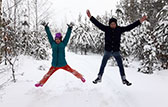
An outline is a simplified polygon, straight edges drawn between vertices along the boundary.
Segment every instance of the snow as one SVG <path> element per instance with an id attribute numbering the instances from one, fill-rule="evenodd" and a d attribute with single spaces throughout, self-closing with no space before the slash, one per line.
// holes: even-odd
<path id="1" fill-rule="evenodd" d="M 68 64 L 82 74 L 83 74 L 86 79 L 86 83 L 83 83 L 71 74 L 67 72 L 62 70 L 56 71 L 42 88 L 37 88 L 33 85 L 38 82 L 48 70 L 50 68 L 51 60 L 47 61 L 37 61 L 30 57 L 26 56 L 20 56 L 19 64 L 16 79 L 17 77 L 17 83 L 9 82 L 2 88 L 0 88 L 0 107 L 36 107 L 38 106 L 43 107 L 103 107 L 167 107 L 168 105 L 167 98 L 168 100 L 168 83 L 167 85 L 168 77 L 168 71 L 155 71 L 155 73 L 151 75 L 143 74 L 136 71 L 139 66 L 139 62 L 132 62 L 128 68 L 125 68 L 128 80 L 130 80 L 133 84 L 132 86 L 128 87 L 122 84 L 120 78 L 117 66 L 112 67 L 108 63 L 101 83 L 96 85 L 91 82 L 96 78 L 101 62 L 102 56 L 98 55 L 80 55 L 68 52 L 67 52 L 66 56 Z M 18 75 L 22 73 L 24 75 Z"/>
<path id="2" fill-rule="evenodd" d="M 167 5 L 165 6 L 164 6 L 162 10 L 168 10 L 168 5 Z"/>
<path id="3" fill-rule="evenodd" d="M 149 45 L 145 45 L 144 48 L 144 50 L 150 50 L 151 48 L 151 46 Z"/>

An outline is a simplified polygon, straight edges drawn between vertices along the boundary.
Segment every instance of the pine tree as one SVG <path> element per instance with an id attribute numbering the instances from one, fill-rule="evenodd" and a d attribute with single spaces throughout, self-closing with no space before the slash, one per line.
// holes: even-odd
<path id="1" fill-rule="evenodd" d="M 78 53 L 79 50 L 81 54 L 85 54 L 86 56 L 87 52 L 92 51 L 93 53 L 94 49 L 93 51 L 94 45 L 94 41 L 92 35 L 90 33 L 89 20 L 88 22 L 87 18 L 85 18 L 85 22 L 82 22 L 81 19 L 81 15 L 79 15 L 78 21 L 78 25 L 75 25 L 73 29 L 72 36 L 70 40 L 70 42 L 68 46 L 68 49 L 76 53 Z"/>
<path id="2" fill-rule="evenodd" d="M 26 55 L 32 56 L 37 59 L 47 59 L 48 53 L 47 51 L 48 49 L 46 33 L 44 33 L 44 28 L 42 29 L 34 30 L 32 26 L 33 21 L 29 16 L 31 12 L 28 10 L 31 8 L 27 8 L 27 3 L 29 3 L 30 2 L 19 0 L 14 0 L 14 2 L 10 2 L 7 0 L 3 2 L 3 9 L 1 17 L 0 32 L 1 33 L 0 38 L 0 64 L 3 65 L 5 64 L 6 68 L 11 67 L 13 79 L 15 82 L 15 69 L 16 63 L 18 59 L 18 56 L 23 54 Z M 43 14 L 41 14 L 41 20 L 44 19 Z M 38 26 L 39 24 L 41 22 L 38 22 Z M 33 4 L 29 4 L 29 6 Z M 8 70 L 5 71 L 9 71 L 9 68 Z M 0 3 L 1 5 L 1 1 Z"/>
<path id="3" fill-rule="evenodd" d="M 161 67 L 165 69 L 168 69 L 168 5 L 164 6 L 162 10 L 157 14 L 158 22 L 156 28 L 154 30 L 153 34 L 156 39 L 155 38 L 155 42 L 156 40 L 155 45 L 157 49 L 156 53 L 157 55 L 158 60 L 161 62 Z"/>
<path id="4" fill-rule="evenodd" d="M 2 17 L 1 19 L 2 15 L 2 11 L 1 13 L 2 9 L 1 11 L 2 4 L 2 0 L 0 0 L 0 35 L 2 35 L 2 28 L 1 30 L 2 24 Z M 0 65 L 2 61 L 2 50 L 0 50 Z M 0 42 L 2 42 L 2 36 L 0 36 Z M 0 43 L 0 49 L 2 47 Z"/>
<path id="5" fill-rule="evenodd" d="M 158 23 L 159 17 L 156 17 L 156 15 L 163 7 L 168 2 L 165 0 L 159 0 L 155 1 L 151 0 L 123 0 L 118 7 L 122 8 L 124 12 L 123 11 L 126 21 L 129 22 L 139 19 L 143 13 L 147 14 L 148 18 L 148 21 L 146 21 L 140 26 L 136 28 L 129 33 L 131 36 L 132 40 L 130 52 L 132 52 L 134 56 L 138 58 L 141 62 L 142 66 L 137 70 L 146 73 L 153 73 L 153 71 L 160 68 L 159 64 L 159 60 L 165 64 L 166 60 L 165 53 L 164 56 L 163 54 L 165 60 L 163 61 L 160 59 L 158 59 L 159 55 L 158 48 L 157 46 L 161 47 L 162 42 L 160 42 L 160 45 L 158 42 L 161 38 L 158 40 L 158 35 L 155 33 L 157 28 L 157 33 L 159 28 L 160 31 L 164 29 L 162 29 L 159 27 L 157 27 L 162 25 L 158 25 Z M 165 48 L 167 44 L 164 44 L 163 48 L 164 46 Z M 166 26 L 164 24 L 164 26 L 166 30 Z M 166 66 L 162 64 L 162 68 L 164 66 Z M 127 40 L 125 37 L 124 40 Z M 129 52 L 129 49 L 126 51 Z M 126 33 L 125 33 L 126 35 L 128 34 Z M 129 42 L 128 42 L 129 44 L 131 43 Z M 164 49 L 162 48 L 164 50 L 166 49 L 164 48 Z M 161 33 L 164 34 L 166 33 Z M 160 54 L 161 55 L 162 57 L 162 54 Z"/>

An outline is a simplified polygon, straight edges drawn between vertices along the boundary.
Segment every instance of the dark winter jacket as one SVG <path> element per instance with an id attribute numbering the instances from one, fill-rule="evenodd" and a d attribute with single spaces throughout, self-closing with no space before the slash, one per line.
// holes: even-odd
<path id="1" fill-rule="evenodd" d="M 45 28 L 48 38 L 49 41 L 52 49 L 52 66 L 57 67 L 62 67 L 66 65 L 67 65 L 67 63 L 65 57 L 65 48 L 69 40 L 72 29 L 72 28 L 69 27 L 67 31 L 66 35 L 62 42 L 59 44 L 57 44 L 53 38 L 49 28 L 47 25 Z"/>
<path id="2" fill-rule="evenodd" d="M 129 25 L 125 27 L 122 27 L 118 26 L 114 29 L 110 28 L 110 26 L 106 26 L 102 24 L 98 21 L 92 16 L 90 19 L 92 23 L 100 29 L 105 32 L 105 50 L 108 51 L 112 51 L 116 52 L 120 51 L 120 46 L 121 34 L 126 31 L 129 31 L 141 24 L 139 20 L 135 22 L 134 23 Z"/>

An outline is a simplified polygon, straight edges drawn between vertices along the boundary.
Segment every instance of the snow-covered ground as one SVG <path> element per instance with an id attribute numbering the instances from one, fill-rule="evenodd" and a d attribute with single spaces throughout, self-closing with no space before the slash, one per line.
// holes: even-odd
<path id="1" fill-rule="evenodd" d="M 142 74 L 137 72 L 138 62 L 131 63 L 129 67 L 125 68 L 128 80 L 129 80 L 134 84 L 129 87 L 122 84 L 119 76 L 118 67 L 111 67 L 109 63 L 105 70 L 104 76 L 101 84 L 96 84 L 96 85 L 91 82 L 96 78 L 99 68 L 101 62 L 102 56 L 96 55 L 78 55 L 73 53 L 67 52 L 66 56 L 68 64 L 82 74 L 83 74 L 86 79 L 86 83 L 83 83 L 71 74 L 65 71 L 61 70 L 56 71 L 42 88 L 37 88 L 33 85 L 38 82 L 48 70 L 50 67 L 51 61 L 37 61 L 30 57 L 24 56 L 20 58 L 17 74 L 23 74 L 21 75 L 17 75 L 17 83 L 9 82 L 2 88 L 0 88 L 0 107 L 168 107 L 168 71 L 160 71 L 155 73 L 151 75 Z M 40 66 L 42 66 L 43 70 L 39 70 Z"/>

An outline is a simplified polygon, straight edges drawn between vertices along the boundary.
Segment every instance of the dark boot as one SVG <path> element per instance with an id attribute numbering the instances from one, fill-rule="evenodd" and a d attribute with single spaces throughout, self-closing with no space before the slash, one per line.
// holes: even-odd
<path id="1" fill-rule="evenodd" d="M 101 78 L 103 77 L 99 76 L 93 81 L 94 84 L 98 84 L 96 83 L 101 82 Z"/>
<path id="2" fill-rule="evenodd" d="M 129 81 L 125 79 L 121 81 L 124 83 L 122 84 L 127 84 L 125 85 L 129 86 L 133 84 L 129 82 Z"/>

